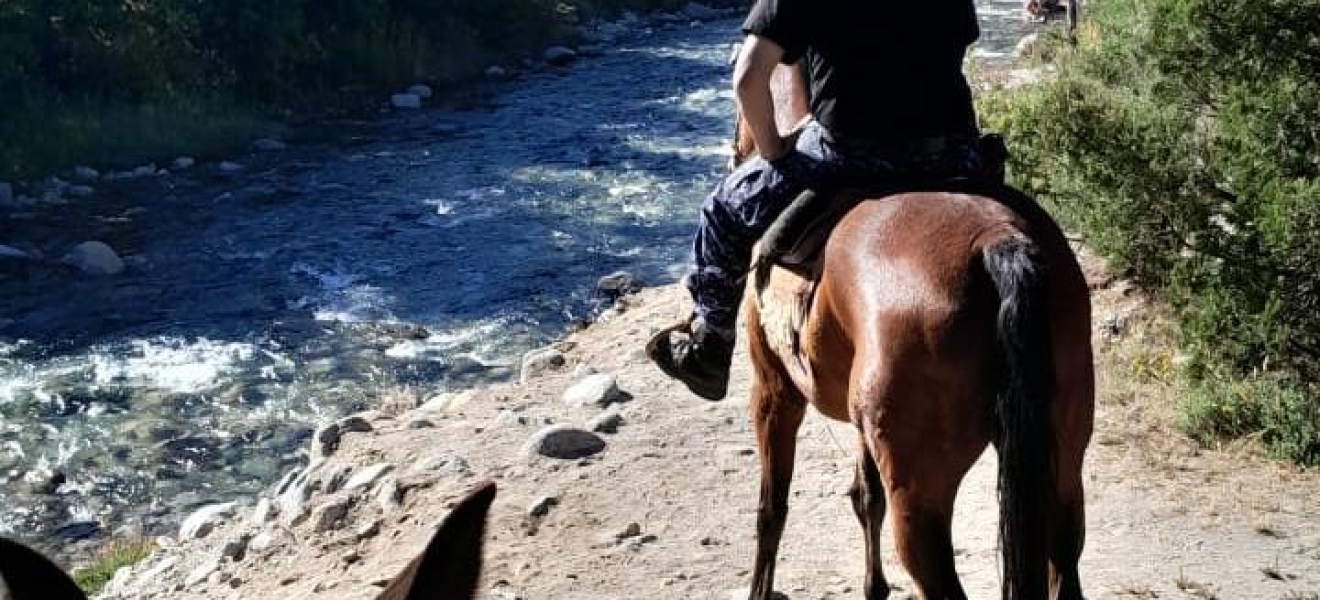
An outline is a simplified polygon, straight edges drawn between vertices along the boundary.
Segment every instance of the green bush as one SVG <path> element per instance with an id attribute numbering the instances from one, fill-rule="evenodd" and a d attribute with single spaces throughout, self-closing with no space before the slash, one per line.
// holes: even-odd
<path id="1" fill-rule="evenodd" d="M 1011 165 L 1016 181 L 1037 194 L 1066 221 L 1088 234 L 1090 242 L 1130 275 L 1158 292 L 1179 310 L 1184 340 L 1194 356 L 1189 373 L 1206 385 L 1266 372 L 1280 402 L 1262 400 L 1261 407 L 1285 407 L 1291 416 L 1256 408 L 1201 410 L 1245 402 L 1242 394 L 1214 396 L 1223 402 L 1190 401 L 1188 425 L 1194 434 L 1239 435 L 1264 430 L 1266 445 L 1300 462 L 1319 463 L 1316 383 L 1320 381 L 1320 127 L 1320 4 L 1317 0 L 1237 2 L 1230 0 L 1101 0 L 1092 7 L 1076 48 L 1059 52 L 1056 77 L 1028 89 L 989 95 L 982 108 L 990 127 L 1006 131 L 1015 156 Z M 1263 386 L 1249 385 L 1239 391 L 1265 393 Z"/>
<path id="2" fill-rule="evenodd" d="M 224 146 L 244 141 L 264 115 L 290 108 L 323 110 L 328 106 L 362 106 L 363 91 L 422 81 L 448 85 L 479 73 L 491 64 L 520 57 L 573 34 L 572 21 L 636 9 L 676 8 L 687 0 L 276 0 L 0 0 L 0 178 L 31 176 L 70 165 L 70 160 L 111 163 L 142 160 L 163 144 L 146 144 L 136 151 L 102 154 L 105 131 L 126 129 L 101 118 L 103 113 L 118 121 L 136 112 L 152 116 L 146 123 L 194 122 L 188 133 Z M 716 0 L 713 4 L 744 5 L 743 0 Z M 117 145 L 132 144 L 137 139 L 131 135 Z M 193 146 L 198 151 L 218 148 Z"/>

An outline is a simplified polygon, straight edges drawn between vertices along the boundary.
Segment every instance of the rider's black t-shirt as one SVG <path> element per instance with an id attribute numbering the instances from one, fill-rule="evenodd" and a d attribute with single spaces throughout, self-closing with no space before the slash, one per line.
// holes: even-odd
<path id="1" fill-rule="evenodd" d="M 805 57 L 812 94 L 811 107 L 815 118 L 837 136 L 862 140 L 891 141 L 941 135 L 971 133 L 976 130 L 970 90 L 961 69 L 966 48 L 980 36 L 973 0 L 758 0 L 744 25 L 744 32 L 769 39 L 785 49 L 784 63 L 791 64 Z"/>

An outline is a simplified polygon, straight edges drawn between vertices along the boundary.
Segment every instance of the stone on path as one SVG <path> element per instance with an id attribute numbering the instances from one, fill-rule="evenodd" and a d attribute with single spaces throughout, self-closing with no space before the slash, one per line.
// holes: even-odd
<path id="1" fill-rule="evenodd" d="M 77 268 L 85 273 L 93 275 L 115 275 L 121 273 L 125 268 L 125 264 L 112 248 L 103 242 L 95 241 L 90 241 L 77 245 L 62 259 L 63 263 Z"/>
<path id="2" fill-rule="evenodd" d="M 369 489 L 382 479 L 386 475 L 394 470 L 394 465 L 386 463 L 381 463 L 366 467 L 354 473 L 345 485 L 343 489 L 350 494 L 362 489 Z"/>
<path id="3" fill-rule="evenodd" d="M 624 399 L 623 393 L 618 387 L 616 378 L 613 374 L 602 373 L 589 375 L 565 391 L 563 401 L 573 407 L 604 406 Z"/>
<path id="4" fill-rule="evenodd" d="M 528 516 L 535 518 L 539 518 L 547 516 L 552 508 L 559 505 L 559 499 L 553 496 L 541 496 L 534 501 L 528 508 Z"/>
<path id="5" fill-rule="evenodd" d="M 313 510 L 311 520 L 313 531 L 319 533 L 336 529 L 347 515 L 351 504 L 350 499 L 344 496 L 330 498 Z"/>
<path id="6" fill-rule="evenodd" d="M 588 457 L 603 451 L 606 446 L 605 441 L 591 432 L 563 425 L 556 425 L 544 429 L 532 436 L 525 448 L 525 454 L 568 460 L 573 460 Z"/>
<path id="7" fill-rule="evenodd" d="M 422 97 L 416 94 L 404 93 L 394 94 L 391 98 L 391 106 L 396 109 L 411 110 L 420 109 L 422 106 Z"/>
<path id="8" fill-rule="evenodd" d="M 624 424 L 624 418 L 617 406 L 614 406 L 587 422 L 586 429 L 595 433 L 612 434 L 617 433 L 619 427 Z"/>
<path id="9" fill-rule="evenodd" d="M 553 46 L 546 49 L 543 55 L 545 62 L 553 66 L 560 67 L 566 66 L 574 62 L 579 57 L 578 52 L 570 48 L 562 46 Z"/>
<path id="10" fill-rule="evenodd" d="M 526 354 L 522 361 L 520 373 L 520 382 L 524 384 L 546 373 L 565 366 L 567 362 L 565 355 L 560 351 L 552 347 L 530 351 Z"/>
<path id="11" fill-rule="evenodd" d="M 204 538 L 219 525 L 229 518 L 233 517 L 235 513 L 236 503 L 230 502 L 226 503 L 209 505 L 195 511 L 181 523 L 179 534 L 179 539 L 184 540 Z"/>

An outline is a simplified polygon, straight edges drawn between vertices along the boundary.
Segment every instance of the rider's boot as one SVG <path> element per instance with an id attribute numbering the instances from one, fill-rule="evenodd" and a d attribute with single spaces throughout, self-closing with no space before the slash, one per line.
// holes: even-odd
<path id="1" fill-rule="evenodd" d="M 647 346 L 647 354 L 663 372 L 685 384 L 693 393 L 707 400 L 720 400 L 726 397 L 734 346 L 734 338 L 704 326 L 700 319 L 691 319 L 686 322 L 663 330 L 651 339 Z"/>

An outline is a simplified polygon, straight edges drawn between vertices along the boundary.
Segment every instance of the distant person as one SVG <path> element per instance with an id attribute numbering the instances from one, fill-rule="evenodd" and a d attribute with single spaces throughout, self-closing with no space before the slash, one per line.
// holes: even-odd
<path id="1" fill-rule="evenodd" d="M 980 36 L 973 0 L 923 0 L 904 2 L 870 2 L 839 0 L 758 0 L 742 27 L 746 37 L 734 72 L 736 98 L 761 155 L 743 164 L 715 190 L 702 207 L 687 284 L 696 306 L 688 321 L 668 330 L 649 344 L 651 358 L 665 372 L 705 399 L 718 400 L 726 395 L 739 310 L 752 247 L 783 210 L 804 190 L 821 186 L 881 184 L 907 177 L 938 177 L 980 173 L 983 165 L 977 144 L 979 136 L 970 90 L 962 71 L 965 50 Z M 793 65 L 805 61 L 813 120 L 801 128 L 795 140 L 782 136 L 776 125 L 770 82 L 777 65 Z"/>

